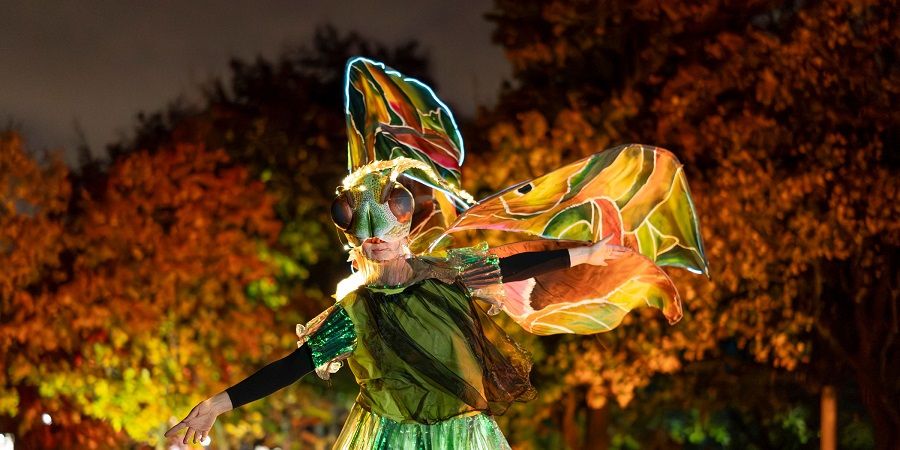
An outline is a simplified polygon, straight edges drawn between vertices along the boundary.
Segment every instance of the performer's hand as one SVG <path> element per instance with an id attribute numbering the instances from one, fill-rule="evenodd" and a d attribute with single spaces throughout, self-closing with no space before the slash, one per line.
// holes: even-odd
<path id="1" fill-rule="evenodd" d="M 168 438 L 174 435 L 184 428 L 188 428 L 181 443 L 188 444 L 189 442 L 196 443 L 200 443 L 207 437 L 218 415 L 232 409 L 231 401 L 226 392 L 223 392 L 196 405 L 184 419 L 166 432 L 164 436 Z"/>
<path id="2" fill-rule="evenodd" d="M 600 266 L 606 266 L 608 260 L 620 258 L 628 254 L 632 250 L 627 247 L 617 245 L 607 244 L 613 236 L 611 233 L 610 235 L 601 240 L 589 247 L 591 250 L 586 263 L 588 264 Z"/>
<path id="3" fill-rule="evenodd" d="M 606 266 L 608 260 L 620 258 L 633 251 L 627 247 L 617 245 L 607 244 L 613 236 L 612 234 L 589 246 L 570 248 L 570 256 L 571 266 L 582 264 L 589 264 L 599 266 Z"/>

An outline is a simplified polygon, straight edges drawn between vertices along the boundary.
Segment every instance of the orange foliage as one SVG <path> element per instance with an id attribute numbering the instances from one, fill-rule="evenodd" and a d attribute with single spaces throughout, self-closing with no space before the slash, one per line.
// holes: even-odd
<path id="1" fill-rule="evenodd" d="M 570 339 L 553 351 L 553 373 L 563 378 L 563 391 L 577 387 L 586 393 L 586 403 L 596 409 L 610 397 L 626 405 L 654 374 L 675 371 L 696 360 L 718 358 L 720 343 L 734 341 L 758 361 L 776 368 L 803 372 L 811 389 L 833 376 L 837 367 L 847 367 L 859 385 L 881 443 L 891 442 L 900 426 L 898 379 L 897 255 L 900 242 L 900 181 L 895 153 L 900 116 L 894 104 L 900 90 L 898 13 L 891 1 L 833 1 L 791 6 L 776 2 L 586 2 L 567 0 L 523 4 L 511 1 L 498 1 L 496 39 L 505 46 L 520 85 L 504 93 L 501 105 L 481 121 L 492 153 L 476 155 L 463 178 L 480 184 L 469 187 L 474 191 L 503 187 L 615 144 L 632 141 L 659 145 L 673 150 L 686 165 L 712 269 L 712 283 L 672 272 L 685 300 L 685 319 L 675 328 L 660 327 L 653 317 L 633 317 L 634 324 L 601 339 Z"/>
<path id="2" fill-rule="evenodd" d="M 154 153 L 138 152 L 115 161 L 96 196 L 82 190 L 79 201 L 70 203 L 65 170 L 57 164 L 42 170 L 22 152 L 19 140 L 14 135 L 2 141 L 3 180 L 14 180 L 15 189 L 4 193 L 4 205 L 16 205 L 1 225 L 7 250 L 2 256 L 18 268 L 2 275 L 4 326 L 0 332 L 4 363 L 3 390 L 24 400 L 21 405 L 4 401 L 4 413 L 14 416 L 24 441 L 49 445 L 35 418 L 48 411 L 59 426 L 76 426 L 79 420 L 105 421 L 100 433 L 85 424 L 76 428 L 87 435 L 108 434 L 112 440 L 125 438 L 107 430 L 125 431 L 130 438 L 151 443 L 158 439 L 173 411 L 184 408 L 245 375 L 240 367 L 270 359 L 269 350 L 287 348 L 286 333 L 273 333 L 274 311 L 244 294 L 247 284 L 273 276 L 273 269 L 258 255 L 277 236 L 281 224 L 273 218 L 273 199 L 265 194 L 262 184 L 250 179 L 245 169 L 231 165 L 223 151 L 207 151 L 197 146 L 182 146 Z M 93 436 L 54 446 L 109 445 Z M 64 214 L 68 208 L 76 208 L 77 214 Z"/>

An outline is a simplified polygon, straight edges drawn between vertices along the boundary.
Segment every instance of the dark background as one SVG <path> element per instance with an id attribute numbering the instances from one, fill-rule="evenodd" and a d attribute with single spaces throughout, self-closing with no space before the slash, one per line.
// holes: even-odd
<path id="1" fill-rule="evenodd" d="M 493 105 L 501 80 L 511 72 L 500 47 L 490 41 L 491 25 L 482 18 L 492 4 L 486 0 L 465 0 L 456 2 L 354 1 L 198 1 L 126 2 L 83 1 L 41 2 L 6 0 L 0 3 L 0 120 L 19 123 L 32 148 L 52 147 L 68 149 L 70 163 L 75 161 L 73 149 L 85 141 L 98 156 L 106 143 L 127 134 L 137 111 L 159 109 L 178 96 L 196 97 L 197 86 L 225 73 L 229 58 L 274 57 L 286 48 L 309 43 L 316 26 L 331 24 L 343 31 L 356 31 L 386 44 L 398 44 L 414 37 L 431 61 L 435 81 L 460 114 L 473 115 L 477 105 Z"/>

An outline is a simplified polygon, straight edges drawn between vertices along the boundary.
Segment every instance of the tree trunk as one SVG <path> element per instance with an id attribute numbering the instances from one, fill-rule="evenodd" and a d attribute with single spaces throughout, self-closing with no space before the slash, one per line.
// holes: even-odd
<path id="1" fill-rule="evenodd" d="M 608 430 L 609 424 L 609 400 L 600 409 L 588 408 L 589 415 L 588 416 L 584 450 L 607 450 L 610 445 L 610 438 Z"/>
<path id="2" fill-rule="evenodd" d="M 875 441 L 875 449 L 880 450 L 896 450 L 898 442 L 900 442 L 900 421 L 896 416 L 896 410 L 885 400 L 891 398 L 882 387 L 873 385 L 869 377 L 857 375 L 861 389 L 862 401 L 872 422 Z"/>
<path id="3" fill-rule="evenodd" d="M 878 450 L 896 450 L 900 441 L 900 409 L 898 409 L 896 381 L 898 377 L 896 356 L 898 329 L 899 327 L 897 310 L 899 278 L 895 269 L 893 278 L 884 274 L 873 283 L 861 275 L 859 271 L 855 272 L 855 306 L 853 310 L 858 340 L 858 348 L 851 363 L 855 370 L 862 400 L 872 421 L 875 435 L 875 445 Z M 894 254 L 890 251 L 885 260 L 879 261 L 886 267 L 897 267 Z"/>
<path id="4" fill-rule="evenodd" d="M 562 425 L 563 437 L 567 447 L 571 450 L 576 450 L 580 448 L 578 425 L 576 421 L 576 410 L 577 402 L 575 392 L 568 392 L 565 397 L 565 408 Z"/>
<path id="5" fill-rule="evenodd" d="M 827 385 L 822 389 L 821 396 L 821 433 L 820 450 L 836 450 L 837 424 L 837 402 L 835 389 L 832 385 Z"/>

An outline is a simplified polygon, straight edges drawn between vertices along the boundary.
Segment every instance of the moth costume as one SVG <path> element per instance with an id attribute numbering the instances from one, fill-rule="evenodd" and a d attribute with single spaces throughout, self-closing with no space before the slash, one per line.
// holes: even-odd
<path id="1" fill-rule="evenodd" d="M 667 150 L 643 145 L 625 145 L 600 152 L 529 181 L 521 182 L 477 202 L 460 187 L 460 169 L 464 156 L 463 143 L 452 114 L 428 86 L 374 61 L 356 57 L 347 64 L 345 94 L 350 174 L 342 181 L 332 208 L 332 219 L 348 241 L 354 272 L 337 286 L 336 303 L 305 325 L 297 325 L 298 350 L 226 390 L 235 408 L 271 393 L 313 371 L 326 380 L 346 362 L 361 388 L 334 449 L 494 449 L 510 447 L 492 416 L 503 413 L 513 401 L 527 401 L 536 395 L 529 379 L 531 364 L 528 354 L 496 326 L 490 316 L 503 312 L 530 333 L 545 335 L 562 333 L 589 334 L 613 330 L 631 309 L 644 305 L 659 308 L 671 324 L 683 316 L 678 291 L 660 266 L 676 266 L 698 273 L 708 273 L 697 218 L 681 163 Z M 632 251 L 601 266 L 586 264 L 570 265 L 569 248 L 592 244 L 612 234 L 609 243 L 628 247 Z M 452 234 L 475 228 L 530 235 L 533 239 L 490 248 L 485 244 L 452 249 Z M 404 242 L 401 258 L 385 262 L 368 259 L 360 244 L 370 238 Z"/>

